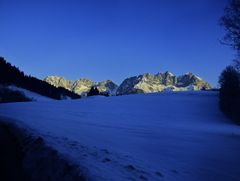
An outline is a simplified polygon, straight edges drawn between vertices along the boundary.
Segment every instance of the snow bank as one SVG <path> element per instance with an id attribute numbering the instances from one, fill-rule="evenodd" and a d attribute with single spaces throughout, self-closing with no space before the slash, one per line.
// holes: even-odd
<path id="1" fill-rule="evenodd" d="M 219 111 L 218 104 L 218 92 L 198 91 L 200 92 L 177 92 L 133 95 L 112 97 L 61 101 L 36 102 L 5 104 L 0 104 L 0 115 L 10 117 L 18 120 L 19 125 L 31 128 L 34 132 L 43 137 L 47 144 L 51 146 L 80 166 L 81 170 L 92 180 L 115 180 L 119 181 L 128 180 L 159 180 L 184 181 L 189 180 L 200 181 L 204 180 L 233 181 L 240 179 L 240 171 L 239 173 L 240 161 L 239 153 L 240 147 L 240 131 L 239 127 L 234 125 Z"/>
<path id="2" fill-rule="evenodd" d="M 22 92 L 25 96 L 35 101 L 47 101 L 54 100 L 48 97 L 44 96 L 43 96 L 34 92 L 18 87 L 17 87 L 13 85 L 6 87 L 9 88 L 9 89 Z"/>
<path id="3" fill-rule="evenodd" d="M 57 151 L 46 145 L 41 137 L 31 134 L 27 130 L 21 129 L 15 124 L 9 124 L 9 120 L 3 119 L 0 120 L 0 133 L 1 137 L 0 142 L 1 147 L 2 145 L 0 158 L 1 162 L 0 164 L 2 173 L 0 171 L 0 180 L 14 180 L 25 181 L 29 180 L 40 181 L 44 180 L 53 181 L 74 181 L 76 180 L 81 181 L 85 180 L 81 174 L 78 166 L 71 164 L 61 155 Z"/>

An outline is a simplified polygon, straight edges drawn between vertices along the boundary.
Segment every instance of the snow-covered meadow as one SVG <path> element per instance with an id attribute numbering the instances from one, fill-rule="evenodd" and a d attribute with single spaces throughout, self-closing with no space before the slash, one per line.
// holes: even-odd
<path id="1" fill-rule="evenodd" d="M 58 150 L 61 154 L 67 157 L 73 162 L 79 165 L 89 180 L 115 180 L 119 181 L 128 180 L 151 180 L 182 181 L 192 180 L 197 181 L 208 180 L 229 181 L 240 180 L 240 127 L 233 124 L 219 111 L 218 104 L 218 92 L 199 92 L 172 92 L 111 97 L 93 97 L 76 100 L 67 100 L 59 101 L 49 100 L 34 102 L 0 104 L 0 116 L 15 119 L 18 125 L 28 129 L 32 133 L 37 134 L 43 137 L 47 144 Z"/>

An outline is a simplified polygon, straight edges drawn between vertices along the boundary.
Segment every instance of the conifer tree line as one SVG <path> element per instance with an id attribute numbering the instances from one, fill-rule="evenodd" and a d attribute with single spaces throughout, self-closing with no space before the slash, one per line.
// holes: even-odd
<path id="1" fill-rule="evenodd" d="M 0 84 L 3 85 L 12 85 L 12 84 L 17 86 L 37 93 L 51 98 L 60 100 L 66 97 L 71 97 L 69 98 L 75 99 L 80 98 L 80 96 L 64 88 L 60 87 L 58 88 L 51 85 L 46 82 L 31 76 L 27 75 L 26 75 L 16 67 L 7 62 L 3 57 L 0 57 Z"/>

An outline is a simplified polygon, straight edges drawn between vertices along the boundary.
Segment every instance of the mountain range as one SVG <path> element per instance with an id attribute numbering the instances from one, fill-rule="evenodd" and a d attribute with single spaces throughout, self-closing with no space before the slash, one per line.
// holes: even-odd
<path id="1" fill-rule="evenodd" d="M 166 71 L 168 72 L 162 73 L 158 73 L 154 75 L 148 73 L 137 76 L 131 77 L 124 80 L 119 87 L 117 91 L 117 95 L 131 94 L 138 93 L 163 92 L 161 91 L 175 91 L 194 90 L 211 89 L 211 88 L 210 84 L 205 81 L 201 78 L 191 73 L 187 73 L 183 75 L 179 76 L 176 76 L 170 72 Z"/>
<path id="2" fill-rule="evenodd" d="M 105 92 L 109 94 L 110 95 L 116 95 L 116 93 L 118 86 L 110 80 L 106 80 L 101 82 L 95 82 L 89 79 L 84 78 L 80 78 L 79 80 L 74 81 L 66 80 L 65 78 L 58 76 L 47 76 L 47 77 L 43 79 L 43 80 L 52 85 L 56 87 L 62 87 L 71 91 L 82 96 L 86 96 L 87 94 L 93 86 L 97 87 L 99 91 L 103 93 Z"/>
<path id="3" fill-rule="evenodd" d="M 147 93 L 167 91 L 174 91 L 197 90 L 206 90 L 211 89 L 210 84 L 205 81 L 201 78 L 197 76 L 192 73 L 187 73 L 183 75 L 179 76 L 175 76 L 175 75 L 168 71 L 163 73 L 158 73 L 154 75 L 149 73 L 144 74 L 127 78 L 122 82 L 119 86 L 110 80 L 106 80 L 101 82 L 95 82 L 91 80 L 84 78 L 75 81 L 71 81 L 59 76 L 48 76 L 42 80 L 56 87 L 62 87 L 82 96 L 86 96 L 89 91 L 93 86 L 98 88 L 99 91 L 103 93 L 107 93 L 110 95 L 122 95 L 140 93 Z"/>

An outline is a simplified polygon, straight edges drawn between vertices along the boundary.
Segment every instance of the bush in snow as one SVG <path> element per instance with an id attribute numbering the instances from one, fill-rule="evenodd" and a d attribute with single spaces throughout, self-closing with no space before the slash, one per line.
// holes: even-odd
<path id="1" fill-rule="evenodd" d="M 98 87 L 92 86 L 90 90 L 87 95 L 87 96 L 91 96 L 100 95 L 100 93 L 98 89 L 96 88 Z"/>
<path id="2" fill-rule="evenodd" d="M 220 107 L 222 111 L 235 120 L 240 124 L 240 73 L 232 66 L 228 66 L 222 73 L 220 76 L 219 81 L 221 87 L 220 90 Z"/>

